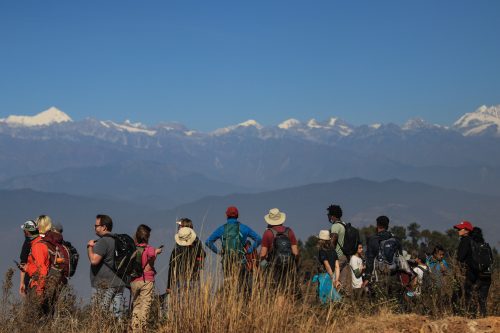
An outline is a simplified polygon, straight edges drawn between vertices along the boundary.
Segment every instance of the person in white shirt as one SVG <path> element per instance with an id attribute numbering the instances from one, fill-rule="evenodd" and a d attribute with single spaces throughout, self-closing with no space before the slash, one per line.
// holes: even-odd
<path id="1" fill-rule="evenodd" d="M 363 281 L 362 277 L 364 272 L 366 268 L 363 262 L 363 247 L 362 243 L 358 243 L 357 252 L 351 256 L 350 261 L 350 265 L 352 277 L 352 286 L 353 292 L 355 299 L 359 299 L 362 297 L 364 290 L 367 281 Z"/>
<path id="2" fill-rule="evenodd" d="M 431 281 L 425 281 L 425 280 L 430 278 L 429 273 L 429 269 L 425 261 L 425 256 L 420 257 L 422 256 L 417 255 L 415 258 L 415 261 L 418 265 L 411 269 L 415 275 L 415 276 L 412 282 L 413 290 L 415 296 L 420 296 L 422 293 L 422 285 L 423 287 L 424 283 L 427 283 Z"/>

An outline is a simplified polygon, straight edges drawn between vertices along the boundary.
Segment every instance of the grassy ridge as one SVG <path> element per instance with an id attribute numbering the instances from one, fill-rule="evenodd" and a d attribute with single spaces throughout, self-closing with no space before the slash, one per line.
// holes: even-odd
<path id="1" fill-rule="evenodd" d="M 339 332 L 393 331 L 424 332 L 469 332 L 471 327 L 500 325 L 499 318 L 477 321 L 453 317 L 450 303 L 453 281 L 460 283 L 457 279 L 459 272 L 455 271 L 447 276 L 445 286 L 427 297 L 423 297 L 411 307 L 411 313 L 402 313 L 401 308 L 396 300 L 382 298 L 356 303 L 345 297 L 342 303 L 323 306 L 316 301 L 315 285 L 308 283 L 301 283 L 302 298 L 298 298 L 270 289 L 270 278 L 260 272 L 255 274 L 252 292 L 248 297 L 244 297 L 238 285 L 236 272 L 227 278 L 222 289 L 222 277 L 217 272 L 204 272 L 200 283 L 193 284 L 186 289 L 171 294 L 164 309 L 156 299 L 153 307 L 147 331 L 174 332 Z M 8 270 L 3 283 L 0 332 L 123 332 L 128 329 L 129 321 L 114 321 L 96 305 L 82 305 L 70 289 L 64 290 L 56 305 L 55 318 L 38 320 L 33 301 L 23 302 L 15 297 L 12 286 L 13 270 Z M 496 271 L 489 297 L 489 313 L 493 316 L 500 316 L 500 295 L 499 288 L 500 274 Z M 444 326 L 455 327 L 455 330 L 442 330 Z"/>

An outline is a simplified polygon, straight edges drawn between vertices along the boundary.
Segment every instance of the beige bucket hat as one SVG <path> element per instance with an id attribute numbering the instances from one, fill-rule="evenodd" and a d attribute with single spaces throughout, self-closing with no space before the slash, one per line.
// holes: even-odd
<path id="1" fill-rule="evenodd" d="M 280 225 L 284 223 L 286 219 L 286 215 L 283 211 L 282 213 L 278 208 L 274 208 L 270 210 L 268 214 L 264 216 L 265 221 L 270 225 L 275 226 Z"/>
<path id="2" fill-rule="evenodd" d="M 175 236 L 175 240 L 178 245 L 183 246 L 188 246 L 192 245 L 196 238 L 196 234 L 194 230 L 190 228 L 186 227 L 181 227 L 183 228 L 180 228 Z"/>
<path id="3" fill-rule="evenodd" d="M 318 239 L 323 240 L 327 240 L 325 241 L 331 240 L 330 231 L 328 230 L 322 230 L 319 232 Z"/>

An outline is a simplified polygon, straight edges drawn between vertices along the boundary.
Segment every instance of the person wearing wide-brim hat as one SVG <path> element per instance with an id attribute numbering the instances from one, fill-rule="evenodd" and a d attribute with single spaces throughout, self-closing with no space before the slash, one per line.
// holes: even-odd
<path id="1" fill-rule="evenodd" d="M 263 234 L 260 253 L 261 263 L 261 267 L 266 268 L 269 264 L 274 272 L 274 282 L 279 287 L 283 287 L 287 277 L 296 271 L 296 263 L 299 253 L 298 243 L 294 231 L 289 227 L 284 226 L 286 219 L 286 214 L 277 208 L 273 208 L 263 217 L 267 224 L 267 228 Z"/>
<path id="2" fill-rule="evenodd" d="M 329 230 L 321 230 L 317 236 L 318 240 L 318 246 L 319 250 L 318 257 L 320 263 L 324 268 L 336 288 L 338 289 L 340 285 L 340 270 L 339 259 L 334 247 L 331 241 L 331 235 Z"/>
<path id="3" fill-rule="evenodd" d="M 188 227 L 180 227 L 175 236 L 174 236 L 176 244 L 170 255 L 168 276 L 167 285 L 167 293 L 170 293 L 172 287 L 177 286 L 177 288 L 184 287 L 188 287 L 190 284 L 199 280 L 200 271 L 203 267 L 204 259 L 206 254 L 201 243 L 193 229 Z"/>

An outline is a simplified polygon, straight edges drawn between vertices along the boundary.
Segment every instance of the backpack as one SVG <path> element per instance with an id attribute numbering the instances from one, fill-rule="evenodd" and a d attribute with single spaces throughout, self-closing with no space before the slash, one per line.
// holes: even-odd
<path id="1" fill-rule="evenodd" d="M 358 243 L 360 242 L 360 237 L 358 229 L 354 227 L 349 223 L 345 224 L 344 222 L 340 221 L 340 222 L 344 227 L 345 230 L 343 246 L 342 247 L 342 251 L 344 255 L 349 257 L 350 256 L 354 255 L 357 251 L 358 247 Z"/>
<path id="2" fill-rule="evenodd" d="M 76 271 L 79 259 L 79 254 L 75 247 L 69 242 L 63 240 L 62 245 L 65 247 L 69 254 L 69 267 L 68 271 L 69 273 L 68 277 L 73 277 Z"/>
<path id="3" fill-rule="evenodd" d="M 110 267 L 120 279 L 127 283 L 131 273 L 134 266 L 132 262 L 133 257 L 136 252 L 136 246 L 134 241 L 129 235 L 125 234 L 106 234 L 105 236 L 113 238 L 115 242 L 114 263 L 114 267 Z"/>
<path id="4" fill-rule="evenodd" d="M 131 259 L 131 270 L 130 274 L 131 278 L 136 278 L 140 277 L 144 275 L 144 271 L 145 265 L 144 267 L 142 263 L 142 259 L 145 249 L 147 248 L 144 246 L 136 246 L 136 249 L 134 254 Z"/>
<path id="5" fill-rule="evenodd" d="M 56 282 L 66 283 L 70 273 L 70 255 L 68 250 L 63 244 L 59 243 L 52 242 L 45 239 L 41 241 L 47 246 L 49 257 L 49 267 L 48 278 Z"/>
<path id="6" fill-rule="evenodd" d="M 222 241 L 222 247 L 224 256 L 238 256 L 243 257 L 244 253 L 244 247 L 243 242 L 242 235 L 240 231 L 240 222 L 234 223 L 227 223 L 224 225 L 224 229 L 221 241 Z"/>
<path id="7" fill-rule="evenodd" d="M 480 243 L 474 240 L 471 240 L 472 257 L 474 262 L 475 266 L 480 275 L 491 275 L 493 266 L 493 256 L 492 251 L 488 243 Z"/>
<path id="8" fill-rule="evenodd" d="M 289 228 L 285 227 L 285 229 L 283 232 L 279 232 L 272 228 L 269 229 L 272 233 L 274 237 L 273 243 L 272 256 L 273 261 L 275 266 L 281 268 L 290 266 L 293 260 L 292 256 L 291 243 L 289 236 Z"/>
<path id="9" fill-rule="evenodd" d="M 398 265 L 397 261 L 399 254 L 397 248 L 399 247 L 399 243 L 397 239 L 392 236 L 385 240 L 379 241 L 379 251 L 377 256 L 375 260 L 375 266 L 380 272 L 385 273 L 395 273 L 398 269 Z"/>
<path id="10" fill-rule="evenodd" d="M 429 293 L 432 289 L 434 285 L 433 282 L 433 278 L 431 275 L 430 269 L 427 267 L 428 268 L 423 268 L 419 265 L 415 268 L 423 272 L 422 283 L 420 286 L 420 290 L 422 294 Z"/>

